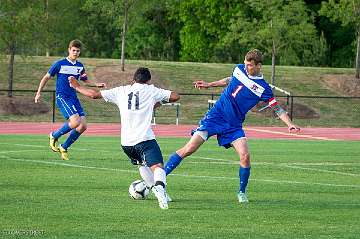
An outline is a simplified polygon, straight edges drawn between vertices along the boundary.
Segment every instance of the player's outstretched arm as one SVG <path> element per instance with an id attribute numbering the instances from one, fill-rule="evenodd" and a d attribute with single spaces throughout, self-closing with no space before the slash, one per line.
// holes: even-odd
<path id="1" fill-rule="evenodd" d="M 172 103 L 178 101 L 180 98 L 179 94 L 177 92 L 173 91 L 172 90 L 168 101 L 160 102 L 155 103 L 154 108 L 154 109 L 158 108 L 164 103 Z"/>
<path id="2" fill-rule="evenodd" d="M 170 103 L 178 101 L 180 98 L 179 94 L 177 92 L 173 91 L 172 90 L 169 98 L 169 101 Z"/>
<path id="3" fill-rule="evenodd" d="M 86 80 L 83 82 L 87 85 L 86 86 L 90 87 L 105 88 L 106 88 L 106 83 L 99 83 L 88 80 Z"/>
<path id="4" fill-rule="evenodd" d="M 274 109 L 275 112 L 279 117 L 288 127 L 289 134 L 290 133 L 296 133 L 300 132 L 300 127 L 299 127 L 292 122 L 287 113 L 279 104 L 275 105 L 273 109 Z"/>
<path id="5" fill-rule="evenodd" d="M 211 87 L 224 87 L 228 85 L 231 79 L 231 77 L 227 77 L 220 80 L 208 83 L 202 80 L 200 80 L 193 82 L 195 88 L 201 89 L 206 88 L 204 89 Z"/>
<path id="6" fill-rule="evenodd" d="M 49 73 L 46 73 L 41 80 L 39 84 L 38 90 L 37 90 L 34 101 L 36 102 L 34 103 L 38 103 L 40 100 L 41 96 L 41 92 L 45 86 L 48 80 L 52 78 L 51 77 Z"/>
<path id="7" fill-rule="evenodd" d="M 73 87 L 78 92 L 88 97 L 93 99 L 97 99 L 102 98 L 101 92 L 93 89 L 91 89 L 87 88 L 79 84 L 75 77 L 71 76 L 68 79 L 71 87 Z"/>

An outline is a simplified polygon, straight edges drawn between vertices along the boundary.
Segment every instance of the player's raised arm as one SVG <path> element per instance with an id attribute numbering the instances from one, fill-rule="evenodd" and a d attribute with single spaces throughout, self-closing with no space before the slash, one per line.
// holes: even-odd
<path id="1" fill-rule="evenodd" d="M 211 87 L 224 87 L 228 85 L 231 79 L 231 77 L 226 77 L 220 80 L 208 83 L 202 80 L 200 80 L 193 82 L 195 88 L 201 89 L 206 88 L 204 89 Z"/>
<path id="2" fill-rule="evenodd" d="M 91 89 L 87 88 L 79 84 L 75 77 L 71 76 L 68 79 L 71 87 L 73 87 L 77 92 L 81 93 L 81 94 L 93 99 L 97 99 L 102 98 L 101 92 L 93 89 Z"/>
<path id="3" fill-rule="evenodd" d="M 41 92 L 45 86 L 49 79 L 51 79 L 51 77 L 49 73 L 46 73 L 41 80 L 39 84 L 39 86 L 35 96 L 35 103 L 38 103 L 40 100 L 41 96 Z"/>

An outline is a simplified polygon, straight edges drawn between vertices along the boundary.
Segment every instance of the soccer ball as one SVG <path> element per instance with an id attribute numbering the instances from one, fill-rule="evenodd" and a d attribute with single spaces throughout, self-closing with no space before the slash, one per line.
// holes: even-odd
<path id="1" fill-rule="evenodd" d="M 137 181 L 132 182 L 129 187 L 129 194 L 132 199 L 138 200 L 142 200 L 146 199 L 150 192 L 150 190 L 148 186 L 146 185 L 144 181 L 140 180 L 135 180 Z"/>

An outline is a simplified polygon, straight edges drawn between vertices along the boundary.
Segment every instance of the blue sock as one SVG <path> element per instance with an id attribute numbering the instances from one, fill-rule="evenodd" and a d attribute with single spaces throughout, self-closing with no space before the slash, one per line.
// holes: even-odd
<path id="1" fill-rule="evenodd" d="M 80 133 L 74 129 L 73 129 L 70 134 L 68 138 L 66 140 L 61 146 L 66 150 L 69 147 L 78 139 L 81 134 L 82 133 Z"/>
<path id="2" fill-rule="evenodd" d="M 182 160 L 182 159 L 176 152 L 171 155 L 170 156 L 166 164 L 165 165 L 164 169 L 166 173 L 166 175 L 170 174 L 180 163 Z"/>
<path id="3" fill-rule="evenodd" d="M 73 129 L 71 128 L 70 127 L 68 122 L 66 122 L 62 127 L 52 133 L 53 137 L 56 139 L 57 139 L 63 135 L 71 131 Z"/>
<path id="4" fill-rule="evenodd" d="M 250 167 L 248 168 L 244 168 L 240 166 L 239 172 L 240 184 L 240 190 L 239 190 L 240 192 L 245 193 L 246 187 L 247 187 L 248 181 L 250 174 Z"/>

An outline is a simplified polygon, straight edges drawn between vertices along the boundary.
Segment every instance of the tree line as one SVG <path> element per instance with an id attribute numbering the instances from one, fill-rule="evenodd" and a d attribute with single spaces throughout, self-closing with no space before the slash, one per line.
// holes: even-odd
<path id="1" fill-rule="evenodd" d="M 258 48 L 265 53 L 265 64 L 272 64 L 275 72 L 275 64 L 280 65 L 345 67 L 355 67 L 357 79 L 359 77 L 360 27 L 360 0 L 339 0 L 317 1 L 289 0 L 129 0 L 0 0 L 0 49 L 3 54 L 9 56 L 9 75 L 12 71 L 11 64 L 14 54 L 31 55 L 66 55 L 68 41 L 79 38 L 87 48 L 81 54 L 86 57 L 111 58 L 122 58 L 154 60 L 234 63 L 242 62 L 244 54 L 251 48 Z"/>

